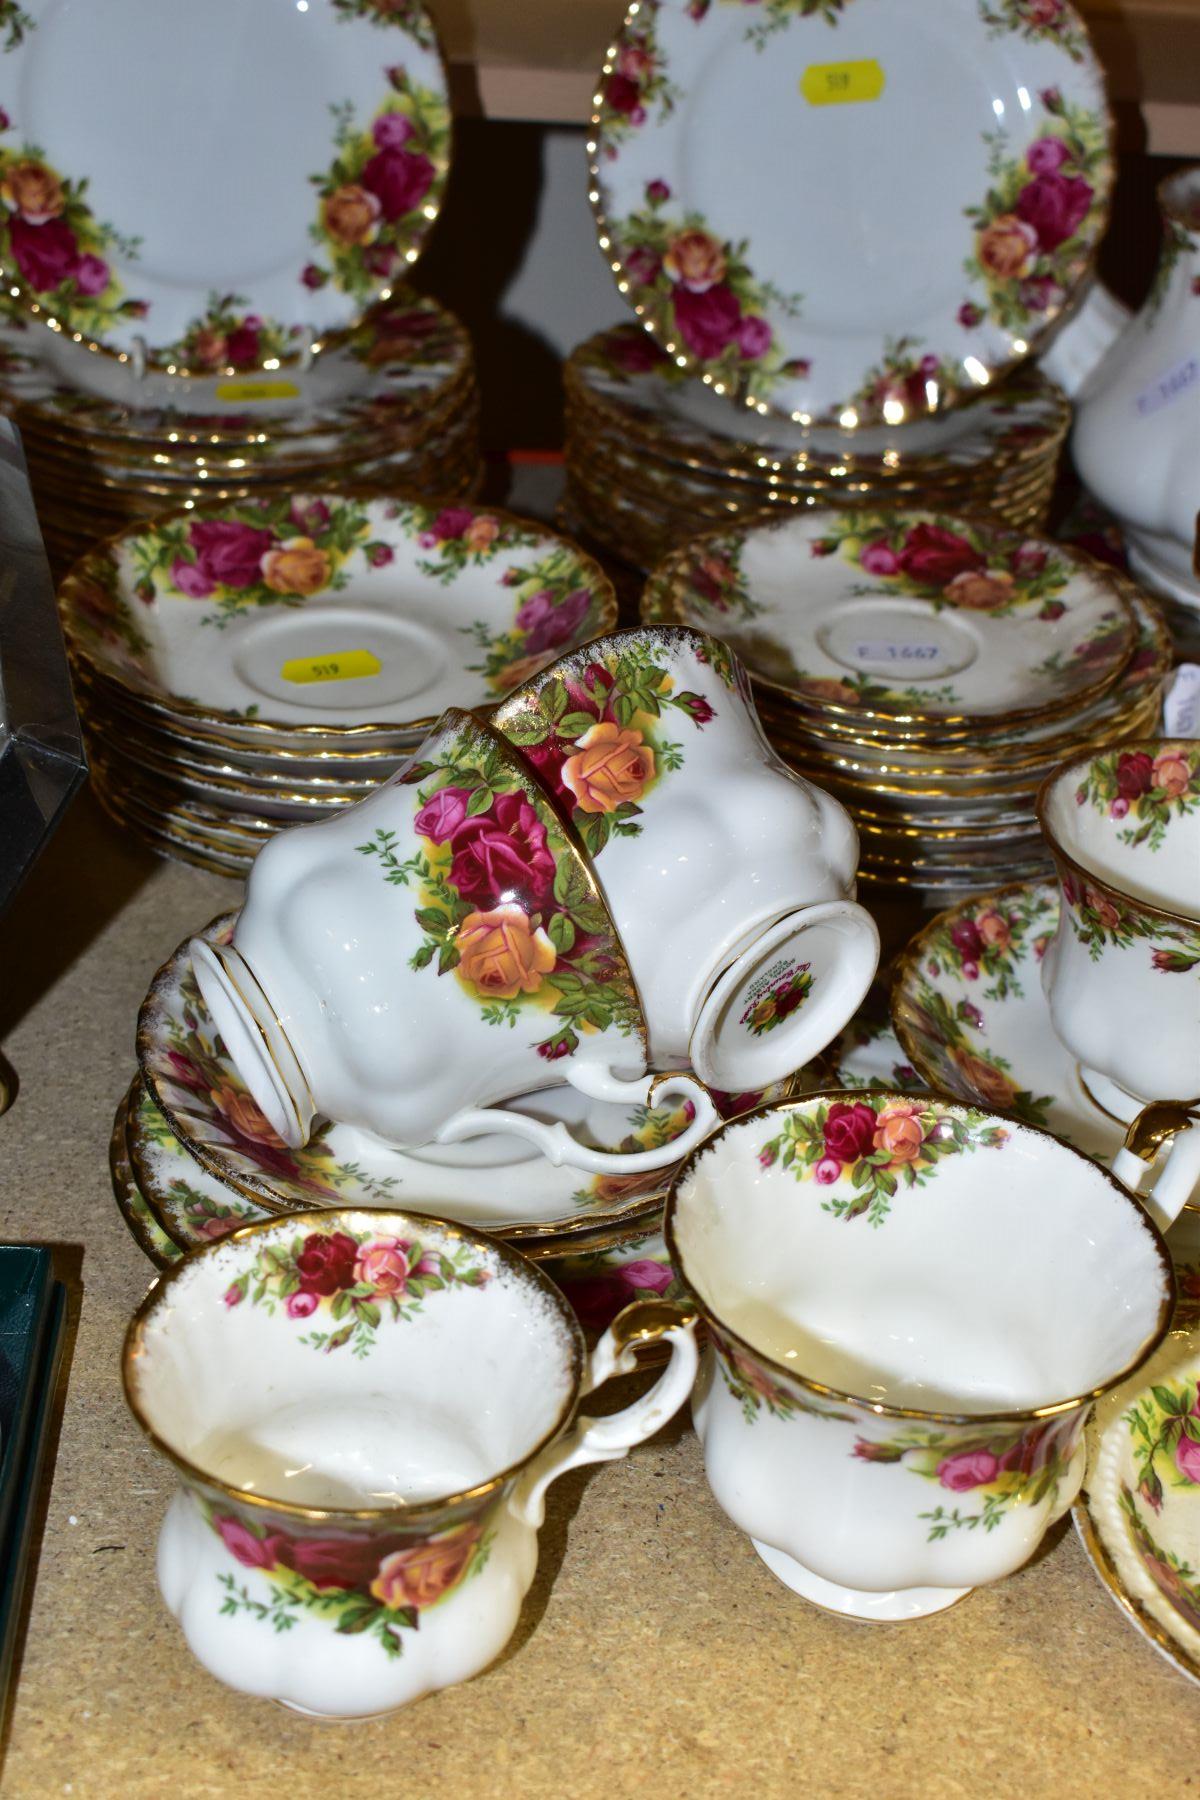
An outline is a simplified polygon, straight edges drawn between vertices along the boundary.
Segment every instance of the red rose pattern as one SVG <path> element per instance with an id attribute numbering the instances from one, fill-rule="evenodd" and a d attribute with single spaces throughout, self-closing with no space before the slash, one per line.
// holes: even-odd
<path id="1" fill-rule="evenodd" d="M 295 1260 L 302 1289 L 326 1298 L 354 1284 L 354 1264 L 358 1256 L 358 1245 L 352 1237 L 342 1231 L 329 1234 L 312 1233 L 306 1240 L 303 1248 Z"/>
<path id="2" fill-rule="evenodd" d="M 531 804 L 520 794 L 498 795 L 487 813 L 463 819 L 450 839 L 454 852 L 449 881 L 461 897 L 483 907 L 524 892 L 539 906 L 549 898 L 555 875 L 555 862 L 546 840 L 546 832 Z"/>

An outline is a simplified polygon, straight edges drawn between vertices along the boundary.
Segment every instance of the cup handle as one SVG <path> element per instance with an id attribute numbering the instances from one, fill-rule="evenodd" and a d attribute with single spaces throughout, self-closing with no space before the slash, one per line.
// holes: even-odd
<path id="1" fill-rule="evenodd" d="M 607 1070 L 582 1067 L 565 1078 L 586 1096 L 627 1105 L 654 1105 L 673 1096 L 691 1101 L 696 1111 L 685 1132 L 657 1148 L 631 1153 L 598 1150 L 579 1142 L 563 1120 L 550 1125 L 511 1110 L 488 1108 L 467 1109 L 459 1113 L 442 1128 L 435 1141 L 444 1145 L 484 1133 L 505 1132 L 530 1141 L 553 1166 L 567 1165 L 585 1172 L 606 1175 L 633 1175 L 649 1173 L 672 1165 L 688 1154 L 721 1120 L 707 1089 L 692 1075 L 683 1071 L 622 1081 Z"/>
<path id="2" fill-rule="evenodd" d="M 1200 1118 L 1193 1106 L 1175 1102 L 1155 1102 L 1143 1108 L 1128 1128 L 1124 1144 L 1112 1163 L 1112 1171 L 1138 1198 L 1159 1228 L 1165 1230 L 1181 1212 L 1200 1174 L 1200 1130 L 1194 1129 Z M 1170 1144 L 1166 1164 L 1147 1195 L 1138 1195 L 1138 1187 L 1147 1165 L 1153 1164 L 1164 1143 Z"/>
<path id="3" fill-rule="evenodd" d="M 581 1415 L 566 1433 L 541 1452 L 521 1475 L 507 1505 L 520 1521 L 539 1529 L 543 1521 L 545 1494 L 551 1483 L 568 1470 L 591 1463 L 620 1459 L 674 1416 L 690 1395 L 698 1369 L 695 1310 L 677 1302 L 650 1299 L 628 1305 L 610 1325 L 591 1355 L 583 1392 L 591 1393 L 615 1375 L 631 1373 L 637 1366 L 634 1348 L 666 1340 L 672 1350 L 667 1367 L 650 1390 L 621 1411 L 607 1416 Z"/>

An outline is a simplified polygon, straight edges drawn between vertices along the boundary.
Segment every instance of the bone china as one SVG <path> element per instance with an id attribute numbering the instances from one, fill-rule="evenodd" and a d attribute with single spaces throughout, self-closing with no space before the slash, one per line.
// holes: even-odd
<path id="1" fill-rule="evenodd" d="M 774 408 L 800 425 L 901 423 L 975 394 L 1044 337 L 1087 276 L 1106 220 L 1113 161 L 1103 79 L 1081 15 L 1065 0 L 1046 5 L 940 0 L 936 7 L 895 6 L 890 0 L 771 0 L 750 7 L 699 0 L 634 0 L 601 72 L 589 151 L 600 242 L 624 299 L 680 366 L 759 414 Z M 921 195 L 919 228 L 913 229 L 912 199 Z"/>
<path id="2" fill-rule="evenodd" d="M 313 346 L 313 333 L 351 325 L 414 262 L 440 206 L 451 150 L 446 76 L 429 18 L 418 1 L 385 9 L 357 0 L 321 0 L 272 8 L 220 0 L 198 8 L 189 0 L 110 0 L 102 7 L 64 7 L 51 0 L 27 0 L 7 9 L 0 67 L 0 174 L 7 202 L 0 234 L 0 266 L 14 299 L 44 324 L 138 368 L 278 368 Z"/>
<path id="3" fill-rule="evenodd" d="M 1169 176 L 1158 190 L 1164 225 L 1157 273 L 1142 309 L 1116 339 L 1080 394 L 1072 445 L 1073 460 L 1086 487 L 1119 522 L 1134 574 L 1152 591 L 1164 593 L 1194 609 L 1200 604 L 1200 572 L 1194 562 L 1197 511 L 1200 507 L 1200 412 L 1195 403 L 1198 288 L 1200 281 L 1200 164 Z"/>
<path id="4" fill-rule="evenodd" d="M 1048 1526 L 1073 1502 L 1084 1469 L 1080 1436 L 1092 1399 L 1132 1373 L 1160 1342 L 1169 1325 L 1175 1278 L 1160 1233 L 1126 1189 L 1090 1160 L 1039 1130 L 944 1100 L 875 1089 L 832 1092 L 764 1107 L 724 1126 L 678 1172 L 667 1200 L 666 1241 L 673 1265 L 709 1327 L 710 1345 L 692 1408 L 714 1497 L 786 1585 L 822 1606 L 862 1619 L 897 1620 L 942 1610 L 975 1586 L 1003 1578 L 1028 1561 Z"/>
<path id="5" fill-rule="evenodd" d="M 686 1399 L 695 1375 L 694 1319 L 684 1307 L 656 1301 L 625 1309 L 587 1363 L 578 1325 L 559 1291 L 529 1263 L 496 1241 L 422 1215 L 323 1211 L 253 1226 L 186 1256 L 154 1284 L 128 1329 L 123 1363 L 126 1397 L 136 1419 L 181 1478 L 158 1540 L 158 1578 L 164 1598 L 200 1663 L 231 1686 L 324 1718 L 381 1714 L 473 1675 L 495 1658 L 510 1636 L 535 1567 L 546 1489 L 566 1469 L 620 1457 L 664 1423 Z M 581 1394 L 634 1367 L 632 1345 L 662 1341 L 671 1346 L 671 1361 L 653 1389 L 615 1416 L 573 1418 Z"/>
<path id="6" fill-rule="evenodd" d="M 620 941 L 576 847 L 566 840 L 554 811 L 503 738 L 469 715 L 451 710 L 406 767 L 361 804 L 315 826 L 298 827 L 275 838 L 258 854 L 231 946 L 193 940 L 192 959 L 202 996 L 238 1070 L 274 1131 L 291 1147 L 306 1144 L 318 1115 L 353 1125 L 390 1144 L 417 1147 L 500 1131 L 526 1138 L 554 1161 L 601 1173 L 631 1175 L 675 1161 L 717 1117 L 708 1095 L 689 1074 L 646 1078 L 644 1023 Z M 595 1150 L 575 1139 L 566 1126 L 495 1108 L 498 1101 L 566 1082 L 589 1097 L 640 1104 L 681 1094 L 696 1108 L 691 1126 L 676 1142 L 626 1155 Z"/>
<path id="7" fill-rule="evenodd" d="M 1063 765 L 1045 780 L 1039 798 L 1039 818 L 1054 857 L 1062 901 L 1058 928 L 1041 969 L 1054 1030 L 1079 1063 L 1082 1081 L 1095 1101 L 1131 1127 L 1127 1153 L 1115 1164 L 1117 1174 L 1136 1176 L 1138 1155 L 1155 1150 L 1167 1130 L 1186 1130 L 1186 1103 L 1200 1101 L 1200 740 L 1155 738 L 1104 749 Z M 1200 1133 L 1186 1132 L 1174 1145 L 1167 1173 L 1156 1186 L 1155 1201 L 1162 1218 L 1172 1218 L 1187 1197 L 1200 1161 Z M 1139 1123 L 1134 1119 L 1146 1102 L 1179 1102 L 1172 1115 L 1152 1112 Z"/>
<path id="8" fill-rule="evenodd" d="M 1193 1681 L 1200 1682 L 1200 1441 L 1192 1433 L 1200 1400 L 1200 1335 L 1193 1327 L 1174 1330 L 1146 1368 L 1100 1403 L 1088 1431 L 1088 1469 L 1084 1488 L 1074 1514 L 1075 1522 L 1097 1574 L 1116 1603 L 1164 1656 Z"/>
<path id="9" fill-rule="evenodd" d="M 785 1077 L 826 1046 L 854 1013 L 870 985 L 878 959 L 878 929 L 853 897 L 858 838 L 844 808 L 782 765 L 762 735 L 744 671 L 720 641 L 681 627 L 645 627 L 598 640 L 542 672 L 504 701 L 493 720 L 547 785 L 582 839 L 625 946 L 647 1017 L 654 1063 L 690 1062 L 703 1082 L 729 1092 L 760 1088 Z"/>

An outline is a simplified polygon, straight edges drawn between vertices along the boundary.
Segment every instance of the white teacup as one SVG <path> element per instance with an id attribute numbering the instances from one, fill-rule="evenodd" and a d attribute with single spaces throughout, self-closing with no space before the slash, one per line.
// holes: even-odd
<path id="1" fill-rule="evenodd" d="M 1143 1160 L 1151 1161 L 1164 1138 L 1186 1132 L 1172 1147 L 1166 1173 L 1155 1185 L 1153 1200 L 1160 1223 L 1168 1223 L 1184 1204 L 1200 1171 L 1200 1132 L 1187 1132 L 1190 1111 L 1200 1107 L 1200 739 L 1156 739 L 1103 748 L 1058 767 L 1042 784 L 1038 815 L 1056 863 L 1062 900 L 1058 929 L 1041 965 L 1054 1031 L 1079 1062 L 1081 1078 L 1095 1102 L 1132 1128 L 1114 1170 L 1136 1187 Z M 1141 1118 L 1143 1107 L 1156 1102 L 1180 1103 Z"/>
<path id="2" fill-rule="evenodd" d="M 592 858 L 642 996 L 655 1063 L 690 1062 L 704 1082 L 727 1091 L 765 1086 L 782 1079 L 825 1047 L 856 1011 L 874 975 L 880 948 L 871 916 L 853 901 L 858 834 L 843 807 L 782 764 L 763 737 L 744 670 L 724 644 L 688 627 L 646 626 L 597 640 L 532 678 L 505 701 L 493 718 L 550 788 Z"/>
<path id="3" fill-rule="evenodd" d="M 587 866 L 544 794 L 505 739 L 468 714 L 451 710 L 407 765 L 363 802 L 320 823 L 284 831 L 264 846 L 254 865 L 231 947 L 192 940 L 192 961 L 204 1001 L 246 1086 L 279 1137 L 294 1148 L 306 1142 L 318 1115 L 359 1128 L 390 1144 L 413 1149 L 498 1131 L 525 1138 L 552 1161 L 603 1174 L 633 1175 L 668 1165 L 700 1139 L 718 1116 L 705 1089 L 687 1073 L 648 1077 L 643 1018 L 621 943 Z M 566 1082 L 593 1099 L 640 1105 L 679 1095 L 696 1109 L 683 1139 L 626 1155 L 580 1143 L 567 1128 L 499 1107 L 498 1102 Z"/>
<path id="4" fill-rule="evenodd" d="M 709 1327 L 710 1343 L 693 1407 L 713 1495 L 775 1573 L 797 1593 L 827 1608 L 866 1620 L 899 1620 L 941 1610 L 976 1585 L 1001 1579 L 1028 1561 L 1047 1528 L 1072 1503 L 1083 1473 L 1082 1429 L 1093 1398 L 1129 1376 L 1169 1329 L 1175 1278 L 1162 1236 L 1132 1196 L 1092 1161 L 1043 1132 L 933 1097 L 855 1090 L 775 1103 L 727 1124 L 683 1165 L 667 1199 L 666 1236 L 673 1264 Z"/>
<path id="5" fill-rule="evenodd" d="M 686 1401 L 697 1367 L 693 1315 L 662 1300 L 636 1303 L 618 1316 L 588 1361 L 578 1323 L 560 1292 L 530 1263 L 497 1241 L 419 1214 L 318 1211 L 252 1226 L 187 1255 L 156 1282 L 129 1326 L 123 1364 L 127 1401 L 142 1427 L 182 1478 L 159 1536 L 158 1575 L 162 1593 L 198 1660 L 227 1685 L 328 1719 L 374 1716 L 473 1676 L 494 1659 L 509 1639 L 534 1572 L 546 1488 L 566 1469 L 620 1457 L 659 1428 Z M 613 1416 L 574 1417 L 580 1396 L 635 1365 L 634 1346 L 662 1341 L 672 1349 L 667 1368 L 649 1393 Z"/>

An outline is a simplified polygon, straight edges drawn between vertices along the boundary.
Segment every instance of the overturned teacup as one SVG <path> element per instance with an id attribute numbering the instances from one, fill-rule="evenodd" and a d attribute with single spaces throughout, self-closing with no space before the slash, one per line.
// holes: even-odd
<path id="1" fill-rule="evenodd" d="M 493 722 L 520 750 L 579 834 L 615 920 L 646 1012 L 652 1062 L 689 1062 L 707 1085 L 727 1090 L 759 1088 L 780 1080 L 824 1048 L 857 1010 L 875 973 L 880 945 L 874 921 L 853 899 L 858 835 L 843 807 L 782 764 L 763 737 L 744 670 L 724 643 L 688 627 L 646 626 L 594 641 L 532 678 L 499 707 Z"/>
<path id="2" fill-rule="evenodd" d="M 413 1149 L 498 1131 L 525 1138 L 552 1161 L 597 1173 L 630 1176 L 669 1164 L 701 1138 L 718 1117 L 706 1090 L 688 1073 L 648 1076 L 645 1025 L 623 946 L 591 871 L 539 785 L 504 738 L 468 714 L 451 709 L 409 763 L 365 800 L 330 819 L 280 833 L 258 854 L 230 946 L 195 938 L 190 948 L 200 991 L 235 1065 L 271 1127 L 288 1146 L 303 1146 L 319 1116 L 357 1127 L 388 1144 Z M 499 1103 L 564 1082 L 595 1100 L 641 1105 L 678 1095 L 695 1109 L 684 1138 L 631 1153 L 602 1151 L 580 1141 L 563 1123 L 549 1124 Z"/>
<path id="3" fill-rule="evenodd" d="M 1176 1137 L 1165 1171 L 1154 1184 L 1153 1204 L 1160 1223 L 1169 1223 L 1185 1202 L 1200 1171 L 1200 1133 L 1188 1128 L 1200 1108 L 1200 740 L 1161 738 L 1100 749 L 1058 767 L 1044 782 L 1039 797 L 1039 819 L 1055 860 L 1062 900 L 1058 928 L 1041 967 L 1055 1033 L 1079 1062 L 1080 1077 L 1095 1103 L 1131 1128 L 1126 1147 L 1113 1168 L 1133 1185 L 1166 1139 Z"/>
<path id="4" fill-rule="evenodd" d="M 762 1108 L 726 1125 L 684 1164 L 671 1186 L 665 1235 L 672 1263 L 709 1327 L 710 1343 L 693 1407 L 713 1495 L 781 1580 L 806 1599 L 861 1620 L 900 1620 L 942 1610 L 977 1585 L 1001 1579 L 1027 1562 L 1047 1528 L 1072 1503 L 1083 1475 L 1080 1436 L 1092 1400 L 1137 1369 L 1168 1330 L 1174 1291 L 1172 1265 L 1159 1231 L 1121 1185 L 1090 1160 L 1044 1132 L 934 1097 L 872 1090 L 812 1095 Z"/>
<path id="5" fill-rule="evenodd" d="M 567 1468 L 620 1457 L 664 1423 L 686 1399 L 697 1369 L 693 1318 L 687 1308 L 656 1299 L 625 1308 L 587 1360 L 579 1327 L 563 1295 L 532 1264 L 495 1240 L 420 1214 L 321 1211 L 252 1226 L 186 1255 L 155 1283 L 130 1325 L 122 1361 L 127 1401 L 155 1447 L 180 1473 L 157 1548 L 159 1586 L 197 1659 L 227 1685 L 322 1717 L 351 1718 L 383 1713 L 476 1674 L 503 1650 L 534 1573 L 545 1490 Z M 614 1416 L 574 1417 L 579 1396 L 635 1365 L 635 1345 L 668 1343 L 669 1365 L 651 1390 Z"/>

